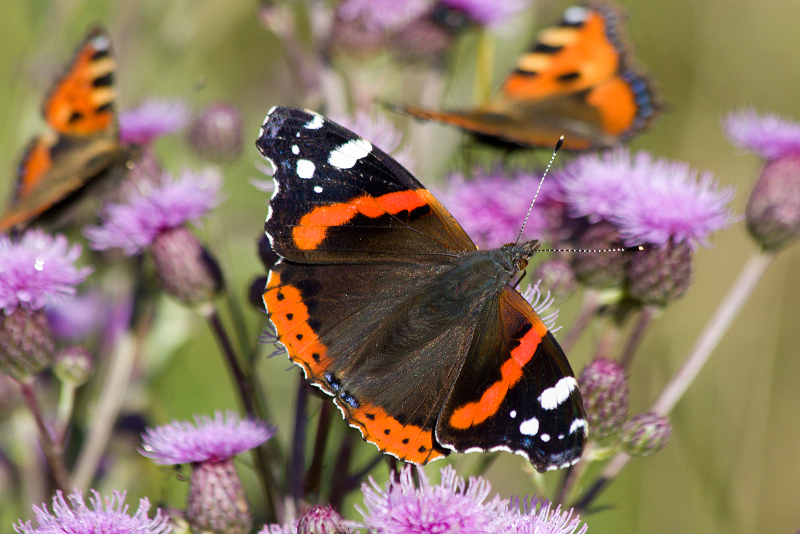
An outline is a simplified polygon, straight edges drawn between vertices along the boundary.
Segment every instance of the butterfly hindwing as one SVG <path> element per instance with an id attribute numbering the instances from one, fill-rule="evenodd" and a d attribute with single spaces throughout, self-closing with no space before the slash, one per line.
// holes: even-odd
<path id="1" fill-rule="evenodd" d="M 580 457 L 586 435 L 586 418 L 581 397 L 572 370 L 561 348 L 528 302 L 513 288 L 506 286 L 497 299 L 485 307 L 478 324 L 464 366 L 469 372 L 461 373 L 452 390 L 442 413 L 436 432 L 437 440 L 445 446 L 459 452 L 475 450 L 503 450 L 525 456 L 539 471 L 569 465 Z"/>
<path id="2" fill-rule="evenodd" d="M 485 139 L 518 146 L 553 147 L 561 135 L 565 136 L 564 148 L 576 150 L 596 149 L 620 144 L 648 126 L 658 114 L 661 107 L 660 97 L 652 81 L 633 64 L 632 49 L 624 25 L 624 15 L 616 6 L 606 1 L 595 1 L 581 7 L 568 8 L 560 25 L 542 30 L 530 52 L 523 54 L 495 97 L 486 104 L 470 110 L 438 111 L 412 106 L 391 106 L 396 110 L 405 112 L 418 118 L 452 124 Z"/>
<path id="3" fill-rule="evenodd" d="M 66 200 L 108 169 L 128 157 L 127 150 L 120 145 L 114 105 L 115 99 L 113 80 L 116 66 L 111 50 L 109 37 L 102 28 L 94 28 L 78 48 L 67 70 L 56 82 L 45 99 L 42 109 L 43 116 L 52 130 L 36 137 L 29 145 L 18 168 L 16 187 L 7 210 L 0 218 L 0 231 L 19 225 L 23 225 Z"/>

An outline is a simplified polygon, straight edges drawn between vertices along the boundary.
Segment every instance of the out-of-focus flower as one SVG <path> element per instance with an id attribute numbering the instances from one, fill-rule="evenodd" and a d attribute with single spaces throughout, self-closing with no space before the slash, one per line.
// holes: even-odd
<path id="1" fill-rule="evenodd" d="M 193 119 L 187 133 L 188 144 L 202 157 L 212 161 L 224 162 L 233 161 L 241 155 L 243 148 L 242 118 L 238 110 L 229 104 L 217 103 L 209 106 Z"/>
<path id="2" fill-rule="evenodd" d="M 240 534 L 249 531 L 252 523 L 244 490 L 233 463 L 234 456 L 260 445 L 272 437 L 277 430 L 268 423 L 251 419 L 240 420 L 235 413 L 229 411 L 225 417 L 221 412 L 216 412 L 214 419 L 207 417 L 195 417 L 195 423 L 177 422 L 148 430 L 144 433 L 141 453 L 159 464 L 192 464 L 194 468 L 186 508 L 186 518 L 195 530 L 207 531 L 223 534 Z"/>
<path id="3" fill-rule="evenodd" d="M 359 19 L 369 28 L 388 30 L 395 29 L 422 15 L 429 10 L 432 4 L 432 0 L 344 0 L 337 6 L 336 16 L 344 21 L 352 21 Z"/>
<path id="4" fill-rule="evenodd" d="M 414 485 L 411 466 L 405 466 L 398 476 L 393 476 L 384 489 L 380 487 L 372 480 L 362 485 L 366 510 L 362 511 L 364 525 L 376 534 L 402 533 L 407 534 L 474 534 L 500 531 L 506 518 L 507 504 L 497 496 L 486 502 L 492 487 L 484 478 L 470 478 L 468 486 L 463 478 L 458 477 L 451 465 L 441 469 L 441 483 L 432 486 L 423 470 L 418 470 L 419 488 Z"/>
<path id="5" fill-rule="evenodd" d="M 733 143 L 757 152 L 766 162 L 750 196 L 746 210 L 747 226 L 752 236 L 767 250 L 778 250 L 793 242 L 800 234 L 800 124 L 787 121 L 774 115 L 759 116 L 752 110 L 729 114 L 724 123 L 725 130 Z"/>
<path id="6" fill-rule="evenodd" d="M 121 111 L 119 117 L 120 138 L 123 143 L 131 143 L 139 145 L 146 145 L 151 143 L 158 137 L 176 132 L 184 128 L 189 120 L 189 109 L 181 100 L 150 99 L 137 107 Z"/>
<path id="7" fill-rule="evenodd" d="M 315 505 L 305 511 L 298 521 L 297 528 L 297 534 L 348 534 L 353 531 L 344 525 L 344 520 L 340 514 L 330 506 Z"/>
<path id="8" fill-rule="evenodd" d="M 103 329 L 111 307 L 110 303 L 100 291 L 90 291 L 78 295 L 47 310 L 48 320 L 54 335 L 61 340 L 73 341 L 83 339 Z"/>
<path id="9" fill-rule="evenodd" d="M 30 230 L 24 234 L 18 242 L 12 242 L 7 235 L 0 235 L 0 307 L 6 316 L 19 307 L 31 310 L 37 310 L 60 303 L 76 294 L 75 286 L 83 281 L 93 270 L 89 267 L 76 268 L 74 264 L 81 254 L 80 245 L 70 245 L 63 235 L 50 236 L 38 230 Z"/>
<path id="10" fill-rule="evenodd" d="M 219 204 L 221 200 L 218 195 L 222 182 L 220 174 L 208 168 L 204 172 L 197 174 L 185 170 L 177 180 L 165 175 L 162 185 L 135 196 L 126 204 L 113 204 L 106 206 L 104 220 L 101 226 L 93 226 L 86 228 L 84 232 L 90 241 L 90 246 L 97 250 L 105 250 L 120 247 L 127 256 L 140 253 L 150 246 L 157 236 L 162 232 L 182 226 L 187 222 L 194 222 Z"/>
<path id="11" fill-rule="evenodd" d="M 54 370 L 59 379 L 72 384 L 77 387 L 83 384 L 88 380 L 92 373 L 93 365 L 91 354 L 83 347 L 77 346 L 73 346 L 62 350 L 56 355 L 54 366 Z"/>
<path id="12" fill-rule="evenodd" d="M 82 491 L 75 490 L 65 499 L 60 489 L 52 499 L 52 514 L 43 503 L 41 507 L 33 506 L 38 526 L 33 528 L 31 520 L 25 523 L 20 522 L 13 527 L 18 534 L 55 534 L 59 533 L 80 534 L 168 534 L 171 529 L 166 519 L 157 508 L 154 519 L 147 517 L 150 506 L 148 499 L 140 498 L 138 510 L 131 516 L 128 512 L 128 507 L 124 504 L 125 493 L 115 492 L 109 497 L 101 498 L 98 492 L 92 491 L 89 507 L 85 502 Z"/>
<path id="13" fill-rule="evenodd" d="M 514 171 L 508 174 L 500 170 L 488 172 L 476 168 L 469 180 L 459 173 L 455 173 L 446 178 L 446 187 L 435 191 L 435 195 L 462 226 L 479 247 L 485 248 L 497 247 L 516 239 L 541 180 L 541 176 L 521 171 Z M 549 222 L 545 212 L 547 205 L 560 197 L 559 185 L 553 180 L 545 180 L 534 205 L 522 235 L 522 239 L 545 239 L 549 232 Z"/>
<path id="14" fill-rule="evenodd" d="M 531 0 L 505 0 L 501 2 L 494 0 L 439 0 L 440 4 L 452 9 L 456 9 L 464 13 L 469 19 L 478 24 L 492 27 L 501 25 L 507 22 L 515 15 L 531 6 Z"/>
<path id="15" fill-rule="evenodd" d="M 555 304 L 561 304 L 574 294 L 578 287 L 575 272 L 569 262 L 560 257 L 552 257 L 537 265 L 531 275 L 531 279 L 536 280 L 541 280 L 542 289 L 548 292 L 552 295 Z"/>
<path id="16" fill-rule="evenodd" d="M 619 441 L 621 450 L 630 456 L 643 457 L 648 456 L 662 449 L 668 442 L 672 432 L 671 424 L 667 418 L 651 413 L 643 413 L 635 416 L 623 425 Z"/>
<path id="17" fill-rule="evenodd" d="M 619 432 L 627 417 L 628 407 L 628 385 L 624 370 L 621 365 L 614 361 L 602 358 L 597 358 L 584 367 L 578 379 L 579 386 L 584 402 L 591 439 L 596 441 L 615 434 Z"/>

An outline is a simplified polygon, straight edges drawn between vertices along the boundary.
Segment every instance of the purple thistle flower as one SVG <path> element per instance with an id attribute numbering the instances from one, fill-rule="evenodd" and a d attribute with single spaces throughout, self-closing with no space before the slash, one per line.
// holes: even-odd
<path id="1" fill-rule="evenodd" d="M 0 307 L 7 316 L 19 307 L 36 310 L 62 302 L 76 293 L 75 286 L 83 281 L 93 270 L 89 267 L 76 268 L 74 263 L 81 254 L 81 247 L 76 244 L 71 246 L 64 235 L 50 236 L 39 230 L 30 230 L 23 235 L 19 242 L 12 242 L 7 235 L 0 235 Z"/>
<path id="2" fill-rule="evenodd" d="M 357 134 L 390 155 L 404 167 L 409 170 L 413 169 L 415 162 L 408 146 L 400 148 L 402 133 L 383 115 L 373 116 L 359 109 L 354 116 L 340 115 L 331 115 L 330 119 Z"/>
<path id="3" fill-rule="evenodd" d="M 188 107 L 181 100 L 173 100 L 151 99 L 136 107 L 119 112 L 119 125 L 121 142 L 142 145 L 150 144 L 157 138 L 183 129 L 188 122 L 190 115 Z"/>
<path id="4" fill-rule="evenodd" d="M 293 522 L 293 523 L 284 525 L 274 524 L 265 524 L 263 528 L 259 530 L 258 534 L 298 534 L 297 521 Z"/>
<path id="5" fill-rule="evenodd" d="M 503 524 L 507 509 L 506 504 L 497 496 L 485 503 L 492 486 L 482 477 L 470 478 L 468 486 L 463 478 L 457 477 L 454 469 L 450 466 L 441 469 L 441 481 L 439 485 L 431 485 L 423 470 L 417 469 L 421 487 L 414 487 L 411 466 L 406 465 L 397 477 L 393 476 L 384 489 L 380 488 L 370 476 L 370 482 L 362 485 L 366 511 L 359 510 L 364 517 L 364 525 L 376 534 L 473 534 L 498 532 Z"/>
<path id="6" fill-rule="evenodd" d="M 529 503 L 524 503 L 521 510 L 519 505 L 513 506 L 518 511 L 509 513 L 509 522 L 499 533 L 504 534 L 584 534 L 588 527 L 585 523 L 578 531 L 580 520 L 576 514 L 573 518 L 573 510 L 562 512 L 560 505 L 553 510 L 550 502 L 534 500 Z"/>
<path id="7" fill-rule="evenodd" d="M 461 11 L 470 19 L 479 24 L 487 26 L 498 26 L 503 24 L 509 20 L 512 16 L 529 7 L 531 3 L 530 0 L 505 0 L 501 2 L 494 0 L 440 0 L 441 4 L 453 9 Z"/>
<path id="8" fill-rule="evenodd" d="M 359 17 L 368 28 L 388 30 L 396 29 L 408 22 L 421 16 L 429 10 L 432 4 L 432 0 L 345 0 L 337 7 L 337 16 L 345 21 L 353 21 Z"/>
<path id="9" fill-rule="evenodd" d="M 242 420 L 232 411 L 223 416 L 222 411 L 217 411 L 213 420 L 208 416 L 195 416 L 195 423 L 174 421 L 169 424 L 154 428 L 148 428 L 143 435 L 143 443 L 141 453 L 151 459 L 155 463 L 165 465 L 206 462 L 223 461 L 262 444 L 276 434 L 276 428 L 267 422 L 248 419 Z"/>
<path id="10" fill-rule="evenodd" d="M 471 179 L 466 179 L 460 172 L 448 176 L 446 189 L 434 193 L 476 243 L 483 248 L 496 247 L 514 240 L 518 234 L 541 180 L 540 175 L 517 171 L 509 176 L 499 170 L 491 172 L 475 170 Z M 545 209 L 548 203 L 558 199 L 560 192 L 556 181 L 545 179 L 522 235 L 523 239 L 545 238 L 549 227 Z"/>
<path id="11" fill-rule="evenodd" d="M 43 503 L 41 508 L 33 505 L 38 527 L 34 528 L 29 520 L 26 524 L 20 521 L 13 529 L 20 534 L 57 534 L 61 533 L 80 534 L 166 534 L 171 531 L 167 516 L 162 516 L 161 511 L 157 509 L 154 519 L 150 519 L 147 514 L 150 508 L 150 504 L 147 498 L 140 499 L 138 508 L 132 517 L 128 512 L 128 506 L 124 504 L 125 493 L 114 492 L 111 497 L 101 498 L 98 492 L 91 490 L 90 507 L 84 502 L 83 493 L 79 489 L 67 496 L 69 505 L 60 490 L 52 499 L 52 514 Z"/>
<path id="12" fill-rule="evenodd" d="M 93 290 L 89 292 L 77 295 L 68 301 L 47 309 L 47 315 L 49 323 L 54 335 L 61 340 L 74 341 L 86 338 L 105 328 L 111 309 L 111 302 L 102 292 Z"/>
<path id="13" fill-rule="evenodd" d="M 105 250 L 113 248 L 122 248 L 124 253 L 130 256 L 141 252 L 150 245 L 159 234 L 181 226 L 188 221 L 192 221 L 203 216 L 211 209 L 218 205 L 221 200 L 218 195 L 223 180 L 216 170 L 207 169 L 199 175 L 185 170 L 179 179 L 173 179 L 170 175 L 165 175 L 161 186 L 134 195 L 128 204 L 111 204 L 106 206 L 104 220 L 101 226 L 91 226 L 83 230 L 94 250 Z"/>
<path id="14" fill-rule="evenodd" d="M 683 163 L 653 158 L 649 153 L 641 152 L 632 157 L 627 149 L 621 148 L 600 155 L 590 154 L 580 157 L 557 174 L 572 216 L 587 216 L 591 222 L 608 221 L 617 227 L 621 238 L 628 246 L 648 243 L 660 246 L 670 241 L 674 243 L 686 243 L 693 248 L 698 244 L 708 247 L 708 237 L 712 232 L 728 227 L 737 220 L 727 205 L 734 196 L 733 187 L 720 188 L 709 172 L 702 173 L 698 182 L 698 172 Z"/>
<path id="15" fill-rule="evenodd" d="M 767 160 L 773 160 L 787 156 L 800 154 L 800 123 L 792 122 L 773 114 L 761 116 L 751 109 L 730 113 L 723 121 L 723 127 L 733 144 L 754 151 Z"/>

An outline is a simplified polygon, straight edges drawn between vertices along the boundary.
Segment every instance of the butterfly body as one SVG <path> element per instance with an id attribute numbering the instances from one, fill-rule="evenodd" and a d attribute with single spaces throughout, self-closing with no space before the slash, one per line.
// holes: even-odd
<path id="1" fill-rule="evenodd" d="M 455 125 L 481 138 L 509 145 L 552 148 L 561 135 L 565 136 L 564 148 L 578 150 L 603 148 L 623 143 L 651 124 L 661 109 L 660 97 L 650 78 L 632 65 L 632 50 L 623 27 L 624 17 L 618 8 L 608 2 L 594 1 L 583 7 L 569 7 L 560 26 L 543 29 L 531 50 L 519 58 L 515 67 L 492 100 L 474 109 L 438 111 L 411 105 L 391 105 L 392 109 L 409 114 L 417 118 Z"/>
<path id="2" fill-rule="evenodd" d="M 114 105 L 115 95 L 113 80 L 116 64 L 111 54 L 110 41 L 105 31 L 94 27 L 79 47 L 68 69 L 56 82 L 43 102 L 42 113 L 51 130 L 34 138 L 29 144 L 17 169 L 17 184 L 8 207 L 0 219 L 0 232 L 16 226 L 23 226 L 59 205 L 64 204 L 107 170 L 129 158 L 128 150 L 120 145 Z"/>
<path id="3" fill-rule="evenodd" d="M 265 227 L 274 251 L 282 258 L 271 271 L 263 297 L 280 342 L 312 383 L 332 396 L 349 424 L 359 429 L 366 440 L 398 458 L 423 465 L 452 451 L 505 450 L 526 456 L 540 470 L 562 467 L 578 460 L 585 439 L 586 423 L 581 399 L 569 363 L 550 332 L 525 299 L 510 285 L 538 247 L 536 241 L 479 251 L 450 214 L 414 177 L 382 151 L 345 129 L 308 111 L 277 107 L 268 116 L 256 145 L 275 167 L 276 186 Z"/>

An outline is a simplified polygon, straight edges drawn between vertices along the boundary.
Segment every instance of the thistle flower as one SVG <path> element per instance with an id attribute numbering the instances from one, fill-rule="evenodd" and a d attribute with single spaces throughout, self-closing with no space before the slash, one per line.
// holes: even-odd
<path id="1" fill-rule="evenodd" d="M 488 171 L 476 169 L 469 180 L 459 173 L 453 173 L 446 180 L 446 188 L 435 192 L 435 196 L 443 203 L 480 248 L 496 247 L 514 240 L 519 232 L 541 180 L 541 176 L 517 170 L 507 175 L 502 170 Z M 553 180 L 545 180 L 522 235 L 522 239 L 542 239 L 547 236 L 549 229 L 548 218 L 545 213 L 547 205 L 555 201 L 560 193 L 558 184 Z"/>
<path id="2" fill-rule="evenodd" d="M 13 527 L 18 534 L 54 534 L 59 533 L 82 534 L 128 534 L 132 533 L 143 534 L 167 534 L 172 530 L 158 508 L 153 519 L 148 518 L 150 504 L 147 498 L 140 499 L 138 509 L 132 516 L 128 514 L 128 506 L 124 504 L 125 493 L 115 492 L 109 497 L 101 498 L 98 492 L 92 491 L 89 507 L 84 500 L 83 493 L 79 490 L 75 490 L 65 499 L 61 491 L 57 491 L 52 501 L 52 514 L 43 503 L 41 507 L 33 506 L 38 526 L 33 528 L 31 521 L 24 523 L 20 522 Z"/>
<path id="3" fill-rule="evenodd" d="M 138 145 L 148 145 L 161 136 L 181 130 L 186 126 L 189 118 L 189 109 L 181 100 L 150 99 L 137 107 L 121 111 L 119 117 L 120 140 L 124 143 L 132 143 Z"/>
<path id="4" fill-rule="evenodd" d="M 628 385 L 624 369 L 617 362 L 602 358 L 594 360 L 584 367 L 578 379 L 579 387 L 583 398 L 587 416 L 588 425 L 591 431 L 590 436 L 592 440 L 600 440 L 619 432 L 627 417 L 628 405 Z"/>
<path id="5" fill-rule="evenodd" d="M 534 499 L 529 503 L 525 500 L 520 507 L 519 501 L 511 503 L 513 511 L 509 512 L 508 524 L 498 533 L 503 534 L 584 534 L 588 527 L 585 523 L 582 527 L 578 515 L 573 516 L 572 510 L 562 512 L 560 505 L 553 509 L 551 503 Z"/>
<path id="6" fill-rule="evenodd" d="M 789 122 L 774 115 L 758 116 L 752 109 L 728 115 L 723 125 L 729 137 L 734 144 L 753 150 L 766 160 L 764 167 L 755 184 L 746 208 L 746 218 L 749 232 L 766 250 L 777 250 L 793 242 L 800 233 L 800 124 Z"/>
<path id="7" fill-rule="evenodd" d="M 213 420 L 209 417 L 195 417 L 195 424 L 175 421 L 171 424 L 147 430 L 143 435 L 143 443 L 141 453 L 159 464 L 180 464 L 189 463 L 194 466 L 187 502 L 186 518 L 195 530 L 237 534 L 249 532 L 252 521 L 243 487 L 233 464 L 233 456 L 262 444 L 275 434 L 275 428 L 266 422 L 251 420 L 240 420 L 234 412 L 228 412 L 226 416 L 217 411 Z"/>
<path id="8" fill-rule="evenodd" d="M 211 299 L 221 288 L 223 284 L 221 272 L 215 260 L 190 231 L 184 227 L 185 223 L 200 218 L 220 202 L 218 194 L 222 179 L 216 172 L 210 171 L 200 175 L 184 172 L 178 181 L 166 176 L 162 184 L 134 196 L 128 204 L 113 204 L 106 207 L 102 226 L 91 226 L 84 230 L 92 248 L 99 250 L 121 247 L 126 255 L 137 254 L 150 247 L 156 266 L 156 273 L 164 289 L 188 305 L 194 305 Z"/>
<path id="9" fill-rule="evenodd" d="M 414 486 L 411 466 L 405 466 L 398 476 L 394 475 L 384 488 L 380 488 L 370 477 L 370 482 L 362 485 L 366 510 L 359 510 L 364 517 L 364 526 L 376 534 L 474 534 L 500 531 L 505 519 L 506 504 L 497 496 L 487 502 L 491 487 L 487 480 L 479 477 L 470 479 L 468 485 L 463 478 L 457 477 L 454 469 L 450 466 L 441 469 L 441 483 L 433 486 L 423 471 L 418 469 L 419 487 Z"/>
<path id="10" fill-rule="evenodd" d="M 207 160 L 224 162 L 236 160 L 242 152 L 243 146 L 242 119 L 238 110 L 229 104 L 221 103 L 216 103 L 207 107 L 197 116 L 193 119 L 186 136 L 190 147 L 199 155 Z"/>
<path id="11" fill-rule="evenodd" d="M 344 525 L 344 520 L 340 514 L 330 506 L 315 505 L 305 511 L 298 521 L 296 534 L 348 534 L 353 531 Z"/>
<path id="12" fill-rule="evenodd" d="M 0 235 L 0 334 L 0 371 L 19 380 L 31 377 L 49 366 L 52 360 L 54 343 L 44 308 L 61 302 L 75 294 L 75 286 L 83 281 L 93 269 L 88 267 L 76 268 L 74 264 L 82 252 L 79 245 L 70 246 L 65 237 L 60 235 L 54 237 L 37 230 L 25 232 L 19 242 L 13 243 L 8 236 Z"/>
<path id="13" fill-rule="evenodd" d="M 0 235 L 0 308 L 6 316 L 20 307 L 32 310 L 39 310 L 63 302 L 76 293 L 75 286 L 82 282 L 93 270 L 89 267 L 76 268 L 74 264 L 81 254 L 80 245 L 70 245 L 63 235 L 50 236 L 38 230 L 30 230 L 24 234 L 18 242 L 12 242 L 7 235 Z"/>
<path id="14" fill-rule="evenodd" d="M 372 29 L 389 30 L 396 29 L 406 23 L 424 14 L 432 6 L 432 0 L 345 0 L 337 6 L 337 17 L 344 21 L 352 21 L 359 18 L 366 27 Z"/>
<path id="15" fill-rule="evenodd" d="M 635 416 L 623 425 L 619 440 L 622 451 L 631 456 L 642 457 L 648 456 L 662 449 L 668 442 L 672 432 L 672 428 L 668 419 L 653 413 L 642 413 Z"/>

